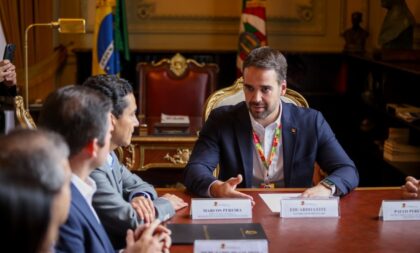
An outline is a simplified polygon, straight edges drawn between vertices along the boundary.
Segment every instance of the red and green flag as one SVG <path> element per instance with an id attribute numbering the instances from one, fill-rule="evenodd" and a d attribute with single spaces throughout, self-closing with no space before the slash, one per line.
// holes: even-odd
<path id="1" fill-rule="evenodd" d="M 240 24 L 239 39 L 238 47 L 237 64 L 238 74 L 242 74 L 242 66 L 244 60 L 252 49 L 267 45 L 266 24 L 266 0 L 243 0 L 243 7 Z"/>

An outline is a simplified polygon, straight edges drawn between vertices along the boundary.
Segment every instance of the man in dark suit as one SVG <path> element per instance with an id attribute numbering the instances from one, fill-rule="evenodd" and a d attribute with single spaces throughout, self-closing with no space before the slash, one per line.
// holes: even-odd
<path id="1" fill-rule="evenodd" d="M 81 86 L 67 86 L 57 90 L 48 96 L 44 103 L 39 120 L 39 126 L 59 133 L 65 138 L 70 150 L 69 161 L 72 172 L 71 185 L 71 203 L 69 216 L 66 222 L 60 229 L 59 239 L 56 246 L 56 252 L 115 252 L 113 247 L 92 205 L 92 198 L 96 188 L 95 181 L 88 176 L 97 167 L 101 166 L 105 161 L 110 148 L 110 141 L 112 128 L 111 119 L 111 112 L 112 104 L 110 99 L 95 90 Z M 126 252 L 131 252 L 134 248 L 151 247 L 151 252 L 160 252 L 165 248 L 169 247 L 170 239 L 166 229 L 158 228 L 165 234 L 157 233 L 155 238 L 150 232 L 143 231 L 143 236 L 135 235 L 131 230 L 127 234 L 127 247 Z M 149 228 L 155 229 L 158 223 L 154 223 Z M 145 237 L 151 243 L 145 242 Z"/>
<path id="2" fill-rule="evenodd" d="M 253 199 L 249 195 L 236 191 L 236 187 L 261 187 L 265 188 L 282 187 L 302 187 L 309 188 L 302 193 L 303 197 L 316 196 L 345 195 L 358 185 L 358 173 L 354 164 L 337 141 L 331 129 L 320 112 L 311 109 L 298 107 L 291 104 L 281 102 L 281 97 L 286 93 L 286 82 L 287 62 L 283 55 L 276 50 L 267 47 L 263 47 L 252 50 L 244 62 L 243 70 L 245 102 L 232 106 L 225 106 L 212 111 L 202 130 L 185 170 L 184 182 L 188 190 L 201 196 L 222 197 L 239 197 Z M 325 179 L 315 186 L 311 185 L 315 160 L 328 175 Z M 220 169 L 219 179 L 215 178 L 212 173 L 219 163 Z"/>

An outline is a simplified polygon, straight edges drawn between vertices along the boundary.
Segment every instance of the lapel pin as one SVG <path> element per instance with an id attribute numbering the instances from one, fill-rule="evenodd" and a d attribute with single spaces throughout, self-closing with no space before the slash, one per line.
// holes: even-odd
<path id="1" fill-rule="evenodd" d="M 297 130 L 296 128 L 291 128 L 291 132 L 292 134 L 296 134 Z"/>

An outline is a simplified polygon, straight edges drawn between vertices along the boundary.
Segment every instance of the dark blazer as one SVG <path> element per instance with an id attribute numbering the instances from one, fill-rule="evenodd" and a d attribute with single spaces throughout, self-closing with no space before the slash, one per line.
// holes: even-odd
<path id="1" fill-rule="evenodd" d="M 4 113 L 5 110 L 14 110 L 14 98 L 17 94 L 17 90 L 16 85 L 11 86 L 7 86 L 2 82 L 0 82 L 0 133 L 4 134 L 6 129 L 5 129 L 7 121 L 7 119 Z"/>
<path id="2" fill-rule="evenodd" d="M 7 86 L 2 82 L 0 82 L 0 96 L 8 96 L 13 97 L 17 95 L 17 86 L 15 85 L 11 86 Z"/>
<path id="3" fill-rule="evenodd" d="M 115 253 L 110 241 L 102 225 L 98 222 L 90 208 L 81 194 L 73 184 L 71 184 L 72 200 L 68 219 L 65 224 L 60 227 L 59 238 L 56 247 L 56 252 L 93 253 L 99 252 L 110 253 Z"/>
<path id="4" fill-rule="evenodd" d="M 338 142 L 330 127 L 320 112 L 312 109 L 298 107 L 289 103 L 282 102 L 282 127 L 283 155 L 284 165 L 284 178 L 286 187 L 312 187 L 313 168 L 316 161 L 327 174 L 329 179 L 335 184 L 339 194 L 346 194 L 358 185 L 359 178 L 357 170 L 353 162 L 348 156 Z M 215 179 L 212 174 L 217 165 L 220 165 L 219 179 L 224 181 L 239 174 L 243 174 L 244 180 L 238 187 L 252 188 L 253 168 L 253 160 L 254 144 L 252 140 L 252 126 L 248 110 L 244 101 L 236 105 L 220 107 L 212 111 L 202 130 L 184 172 L 184 183 L 189 191 L 200 196 L 207 196 L 208 187 Z"/>

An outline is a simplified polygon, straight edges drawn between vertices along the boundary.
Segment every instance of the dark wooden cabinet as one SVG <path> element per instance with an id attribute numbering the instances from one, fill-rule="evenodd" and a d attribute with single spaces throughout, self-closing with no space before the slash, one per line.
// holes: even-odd
<path id="1" fill-rule="evenodd" d="M 346 55 L 345 59 L 348 69 L 348 91 L 347 98 L 350 104 L 348 112 L 355 124 L 351 130 L 355 136 L 354 142 L 356 151 L 355 160 L 360 165 L 361 184 L 369 186 L 390 185 L 402 185 L 406 175 L 420 176 L 420 162 L 394 162 L 383 159 L 384 142 L 388 137 L 388 128 L 393 127 L 405 127 L 409 129 L 410 135 L 410 144 L 420 146 L 420 121 L 408 123 L 388 113 L 385 106 L 389 103 L 404 103 L 420 107 L 420 62 L 410 61 L 386 61 L 376 60 L 372 56 Z"/>

